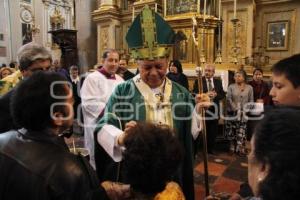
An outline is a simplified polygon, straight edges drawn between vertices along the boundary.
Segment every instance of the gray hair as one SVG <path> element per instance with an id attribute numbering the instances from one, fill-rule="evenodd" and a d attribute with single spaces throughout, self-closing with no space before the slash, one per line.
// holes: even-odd
<path id="1" fill-rule="evenodd" d="M 246 71 L 242 69 L 237 69 L 239 70 L 235 71 L 235 74 L 239 74 L 243 76 L 245 82 L 246 80 L 247 82 L 247 75 Z"/>
<path id="2" fill-rule="evenodd" d="M 45 60 L 49 59 L 48 60 L 52 61 L 52 57 L 50 51 L 48 51 L 45 47 L 40 45 L 36 43 L 31 42 L 19 48 L 17 55 L 19 64 L 20 66 L 19 65 L 20 70 L 25 70 L 35 61 L 39 59 Z"/>
<path id="3" fill-rule="evenodd" d="M 206 67 L 209 68 L 207 67 L 213 68 L 214 71 L 215 69 L 216 68 L 214 64 L 205 64 L 205 69 Z"/>

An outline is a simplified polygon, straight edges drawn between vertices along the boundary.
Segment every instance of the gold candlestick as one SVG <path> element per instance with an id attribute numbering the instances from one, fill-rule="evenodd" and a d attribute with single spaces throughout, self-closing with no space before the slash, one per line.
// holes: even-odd
<path id="1" fill-rule="evenodd" d="M 215 61 L 216 64 L 221 64 L 222 62 L 222 53 L 221 48 L 222 50 L 221 38 L 222 36 L 221 31 L 221 27 L 223 22 L 224 21 L 220 20 L 218 22 L 218 33 L 219 31 L 218 40 L 218 46 L 217 55 Z"/>
<path id="2" fill-rule="evenodd" d="M 232 57 L 231 63 L 234 63 L 236 65 L 238 63 L 238 59 L 237 57 L 238 53 L 238 49 L 239 49 L 237 46 L 237 24 L 239 21 L 240 20 L 235 18 L 230 21 L 233 23 L 233 38 Z"/>

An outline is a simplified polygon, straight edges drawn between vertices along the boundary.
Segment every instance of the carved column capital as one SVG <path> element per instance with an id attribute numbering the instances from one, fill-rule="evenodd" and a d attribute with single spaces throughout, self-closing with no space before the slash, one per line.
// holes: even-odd
<path id="1" fill-rule="evenodd" d="M 117 0 L 101 0 L 101 1 L 100 5 L 99 10 L 105 10 L 114 9 L 118 9 L 118 5 Z"/>

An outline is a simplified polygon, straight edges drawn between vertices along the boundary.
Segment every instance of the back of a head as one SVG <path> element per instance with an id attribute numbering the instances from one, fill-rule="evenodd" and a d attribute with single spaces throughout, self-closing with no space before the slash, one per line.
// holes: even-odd
<path id="1" fill-rule="evenodd" d="M 258 162 L 266 164 L 270 167 L 267 177 L 259 185 L 259 193 L 263 200 L 280 200 L 284 199 L 287 200 L 298 199 L 300 195 L 300 140 L 300 125 L 299 121 L 300 117 L 300 110 L 296 108 L 278 108 L 266 115 L 257 128 L 254 137 L 254 157 Z"/>
<path id="2" fill-rule="evenodd" d="M 51 62 L 52 58 L 51 53 L 45 47 L 40 45 L 32 42 L 25 45 L 24 45 L 19 49 L 17 54 L 19 65 L 20 71 L 25 70 L 35 61 L 41 59 L 41 60 L 45 60 L 49 59 Z"/>
<path id="3" fill-rule="evenodd" d="M 285 76 L 288 80 L 292 82 L 292 83 L 295 88 L 299 86 L 300 86 L 300 54 L 297 54 L 279 61 L 272 67 L 272 71 L 274 74 L 285 75 Z"/>
<path id="4" fill-rule="evenodd" d="M 182 147 L 177 139 L 169 128 L 160 127 L 152 124 L 144 123 L 138 123 L 138 125 L 130 130 L 124 141 L 126 149 L 124 153 L 123 169 L 126 183 L 130 184 L 132 189 L 136 192 L 151 195 L 163 191 L 167 182 L 171 180 L 182 160 L 183 156 Z"/>
<path id="5" fill-rule="evenodd" d="M 13 62 L 12 61 L 9 65 L 10 68 L 15 68 L 15 63 Z"/>
<path id="6" fill-rule="evenodd" d="M 51 107 L 56 103 L 64 103 L 66 100 L 66 98 L 69 94 L 65 84 L 67 80 L 63 77 L 57 73 L 53 72 L 36 72 L 31 76 L 23 80 L 16 88 L 13 94 L 11 101 L 11 111 L 14 121 L 18 127 L 25 128 L 29 130 L 40 131 L 46 128 L 50 128 L 52 126 Z M 55 112 L 57 108 L 57 110 L 64 112 L 61 104 L 61 106 L 54 106 L 52 111 Z"/>

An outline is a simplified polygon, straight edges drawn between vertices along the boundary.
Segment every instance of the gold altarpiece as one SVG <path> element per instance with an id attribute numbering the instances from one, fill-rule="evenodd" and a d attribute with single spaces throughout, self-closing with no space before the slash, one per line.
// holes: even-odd
<path id="1" fill-rule="evenodd" d="M 196 18 L 198 29 L 198 36 L 199 48 L 199 52 L 203 52 L 205 58 L 207 63 L 213 63 L 216 59 L 218 44 L 218 24 L 220 21 L 217 16 L 217 5 L 218 0 L 211 0 L 207 1 L 206 10 L 204 10 L 204 0 L 140 0 L 136 1 L 116 0 L 102 0 L 98 9 L 92 13 L 93 19 L 97 24 L 97 39 L 98 49 L 97 53 L 98 63 L 100 63 L 103 50 L 107 48 L 114 48 L 118 50 L 123 54 L 129 56 L 129 51 L 125 39 L 127 31 L 131 24 L 132 20 L 140 11 L 143 7 L 147 4 L 154 9 L 164 17 L 174 29 L 178 35 L 179 39 L 176 44 L 173 51 L 173 57 L 170 59 L 177 58 L 182 62 L 185 73 L 190 77 L 195 77 L 195 72 L 196 54 L 195 47 L 193 43 L 192 32 L 192 17 Z M 239 66 L 230 62 L 229 57 L 224 63 L 216 65 L 218 70 L 226 71 L 237 69 Z M 230 57 L 231 50 L 226 47 L 232 39 L 229 35 L 227 39 L 225 46 L 226 51 L 222 52 L 222 56 Z M 130 64 L 133 69 L 136 65 L 131 58 Z M 223 33 L 221 38 L 227 37 L 227 35 Z M 204 21 L 204 11 L 205 13 L 205 24 Z"/>

